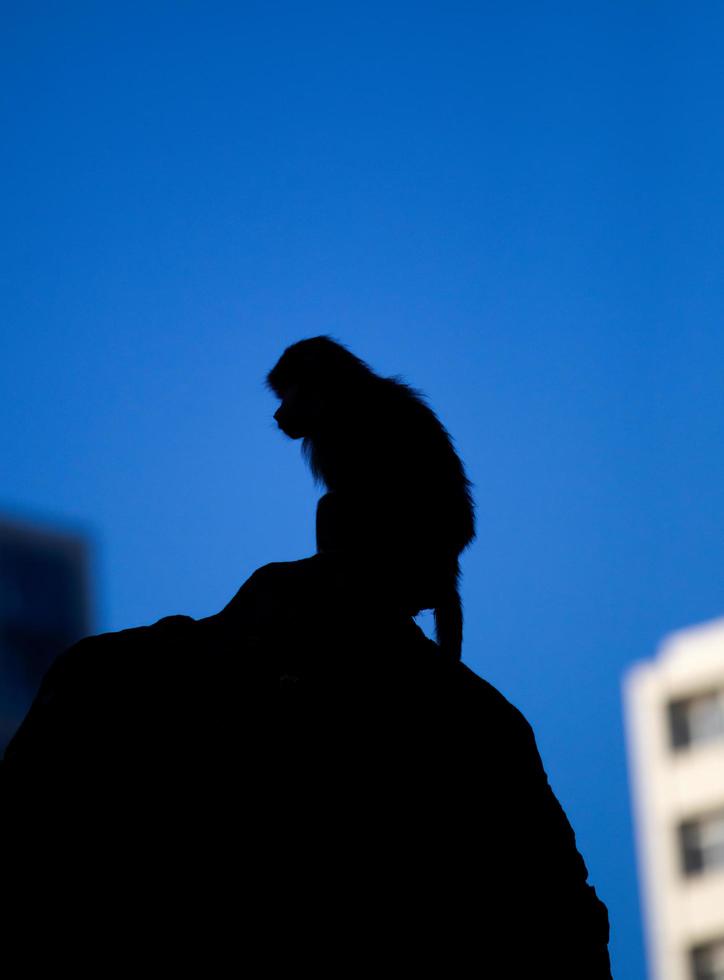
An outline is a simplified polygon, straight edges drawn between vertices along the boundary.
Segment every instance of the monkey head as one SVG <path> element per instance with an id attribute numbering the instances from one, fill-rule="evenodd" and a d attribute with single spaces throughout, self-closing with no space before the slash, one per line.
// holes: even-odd
<path id="1" fill-rule="evenodd" d="M 274 416 L 282 431 L 292 439 L 313 438 L 321 433 L 322 429 L 332 423 L 363 378 L 370 374 L 369 367 L 340 344 L 325 335 L 297 342 L 286 349 L 277 363 L 267 376 L 267 387 L 282 401 Z"/>

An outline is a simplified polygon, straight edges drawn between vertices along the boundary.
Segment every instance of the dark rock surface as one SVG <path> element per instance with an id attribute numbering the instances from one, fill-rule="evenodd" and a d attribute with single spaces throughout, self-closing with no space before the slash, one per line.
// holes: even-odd
<path id="1" fill-rule="evenodd" d="M 14 856 L 16 894 L 40 915 L 32 897 L 45 896 L 67 939 L 81 922 L 105 938 L 105 950 L 135 948 L 141 936 L 166 962 L 197 959 L 208 968 L 221 949 L 239 967 L 261 957 L 264 969 L 346 976 L 360 971 L 403 975 L 609 978 L 607 912 L 590 884 L 568 820 L 551 790 L 528 722 L 498 691 L 461 663 L 445 658 L 410 619 L 375 620 L 368 608 L 353 602 L 338 572 L 318 557 L 265 567 L 253 575 L 222 613 L 203 620 L 171 615 L 152 625 L 83 639 L 56 660 L 3 760 L 5 852 Z M 70 918 L 63 899 L 70 880 L 82 896 Z M 276 704 L 271 699 L 275 671 L 280 675 Z"/>

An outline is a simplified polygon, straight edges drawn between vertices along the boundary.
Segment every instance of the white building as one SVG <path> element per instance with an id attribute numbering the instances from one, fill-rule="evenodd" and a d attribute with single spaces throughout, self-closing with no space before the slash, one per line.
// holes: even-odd
<path id="1" fill-rule="evenodd" d="M 655 660 L 635 665 L 625 677 L 625 700 L 630 776 L 635 813 L 639 869 L 646 922 L 651 980 L 724 980 L 724 618 L 672 634 L 663 643 Z"/>

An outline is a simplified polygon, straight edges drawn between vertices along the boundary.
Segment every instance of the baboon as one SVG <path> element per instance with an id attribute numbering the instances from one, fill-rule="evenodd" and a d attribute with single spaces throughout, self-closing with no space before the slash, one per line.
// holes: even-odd
<path id="1" fill-rule="evenodd" d="M 449 435 L 421 393 L 397 377 L 382 377 L 340 343 L 325 335 L 291 344 L 267 376 L 267 386 L 282 401 L 274 416 L 281 430 L 292 439 L 302 439 L 302 450 L 314 477 L 327 490 L 318 503 L 316 519 L 317 553 L 333 555 L 357 572 L 355 580 L 374 587 L 359 596 L 411 615 L 433 608 L 437 642 L 443 650 L 459 660 L 462 646 L 462 610 L 459 592 L 459 555 L 476 536 L 471 484 Z"/>

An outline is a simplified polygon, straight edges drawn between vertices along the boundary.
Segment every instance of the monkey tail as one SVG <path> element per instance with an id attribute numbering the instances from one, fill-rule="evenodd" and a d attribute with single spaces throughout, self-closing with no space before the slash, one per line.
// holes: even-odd
<path id="1" fill-rule="evenodd" d="M 456 660 L 461 660 L 463 627 L 463 618 L 461 598 L 455 582 L 455 587 L 446 590 L 444 595 L 434 609 L 434 616 L 436 640 L 442 651 Z"/>

